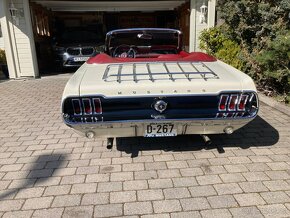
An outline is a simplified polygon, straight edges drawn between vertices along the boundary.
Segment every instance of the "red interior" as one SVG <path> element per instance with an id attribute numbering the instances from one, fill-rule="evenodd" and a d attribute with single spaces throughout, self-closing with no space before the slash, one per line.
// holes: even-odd
<path id="1" fill-rule="evenodd" d="M 113 63 L 134 62 L 149 62 L 170 61 L 181 61 L 202 62 L 213 62 L 217 59 L 207 54 L 200 52 L 194 52 L 190 53 L 182 51 L 178 54 L 160 54 L 160 55 L 156 57 L 144 58 L 126 58 L 112 57 L 104 53 L 94 56 L 96 57 L 92 57 L 86 62 L 89 64 L 100 64 Z"/>

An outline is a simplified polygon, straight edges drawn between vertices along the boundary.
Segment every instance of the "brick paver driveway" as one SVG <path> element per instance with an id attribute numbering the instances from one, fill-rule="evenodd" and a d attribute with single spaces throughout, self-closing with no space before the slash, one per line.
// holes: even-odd
<path id="1" fill-rule="evenodd" d="M 137 217 L 264 217 L 290 217 L 290 117 L 262 104 L 259 116 L 246 127 L 230 136 L 212 136 L 214 142 L 219 148 L 219 152 L 215 147 L 204 149 L 200 136 L 191 136 L 172 138 L 152 139 L 136 138 L 118 139 L 117 144 L 111 152 L 106 149 L 105 139 L 90 140 L 80 137 L 62 123 L 60 115 L 60 99 L 65 84 L 70 75 L 60 75 L 34 80 L 0 82 L 0 216 L 7 217 L 100 217 L 128 216 Z"/>

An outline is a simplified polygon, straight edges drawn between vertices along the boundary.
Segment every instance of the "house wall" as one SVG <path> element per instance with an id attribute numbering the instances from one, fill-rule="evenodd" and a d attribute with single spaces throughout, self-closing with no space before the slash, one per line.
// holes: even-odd
<path id="1" fill-rule="evenodd" d="M 12 51 L 7 53 L 8 59 L 12 60 L 13 64 L 9 61 L 8 65 L 9 69 L 10 78 L 25 77 L 34 77 L 38 76 L 38 70 L 36 60 L 34 41 L 32 31 L 30 15 L 29 4 L 28 0 L 14 0 L 13 2 L 15 7 L 18 9 L 17 14 L 17 18 L 13 19 L 10 15 L 9 8 L 10 1 L 6 0 L 1 0 L 3 1 L 1 6 L 3 6 L 2 11 L 3 16 L 1 16 L 1 25 L 4 24 L 3 29 L 5 29 L 4 37 L 10 39 L 4 39 L 6 52 L 8 48 Z"/>
<path id="2" fill-rule="evenodd" d="M 203 30 L 214 26 L 215 24 L 215 14 L 216 0 L 210 0 L 206 1 L 202 0 L 190 0 L 190 46 L 189 50 L 192 51 L 200 51 L 199 44 L 199 39 L 200 35 Z M 200 20 L 202 14 L 200 8 L 203 4 L 204 2 L 207 7 L 207 12 L 206 21 L 202 23 Z"/>

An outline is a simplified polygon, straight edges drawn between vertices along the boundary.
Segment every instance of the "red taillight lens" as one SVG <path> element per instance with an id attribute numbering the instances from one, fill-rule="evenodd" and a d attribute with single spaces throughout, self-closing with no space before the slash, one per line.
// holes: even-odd
<path id="1" fill-rule="evenodd" d="M 73 109 L 75 115 L 80 115 L 82 113 L 80 100 L 78 99 L 72 99 L 72 103 Z"/>
<path id="2" fill-rule="evenodd" d="M 82 99 L 82 100 L 84 112 L 86 114 L 92 114 L 92 109 L 91 100 L 89 98 L 86 98 Z"/>
<path id="3" fill-rule="evenodd" d="M 221 95 L 220 100 L 219 107 L 219 111 L 226 111 L 226 106 L 229 96 L 227 95 Z"/>
<path id="4" fill-rule="evenodd" d="M 241 95 L 238 105 L 238 110 L 241 111 L 245 111 L 245 106 L 247 102 L 248 98 L 248 95 Z"/>
<path id="5" fill-rule="evenodd" d="M 229 102 L 228 109 L 229 111 L 233 111 L 236 110 L 236 107 L 238 99 L 238 95 L 231 95 Z"/>
<path id="6" fill-rule="evenodd" d="M 94 113 L 99 114 L 103 113 L 102 112 L 102 109 L 101 102 L 99 98 L 95 98 L 93 99 L 94 107 Z"/>

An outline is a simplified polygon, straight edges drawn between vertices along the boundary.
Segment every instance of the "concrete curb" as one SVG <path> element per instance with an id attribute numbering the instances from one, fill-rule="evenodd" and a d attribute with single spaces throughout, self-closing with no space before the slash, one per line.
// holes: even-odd
<path id="1" fill-rule="evenodd" d="M 268 97 L 261 93 L 258 93 L 259 100 L 265 104 L 285 114 L 289 116 L 290 116 L 290 107 L 287 106 L 282 104 L 283 103 L 280 103 L 269 97 Z"/>

